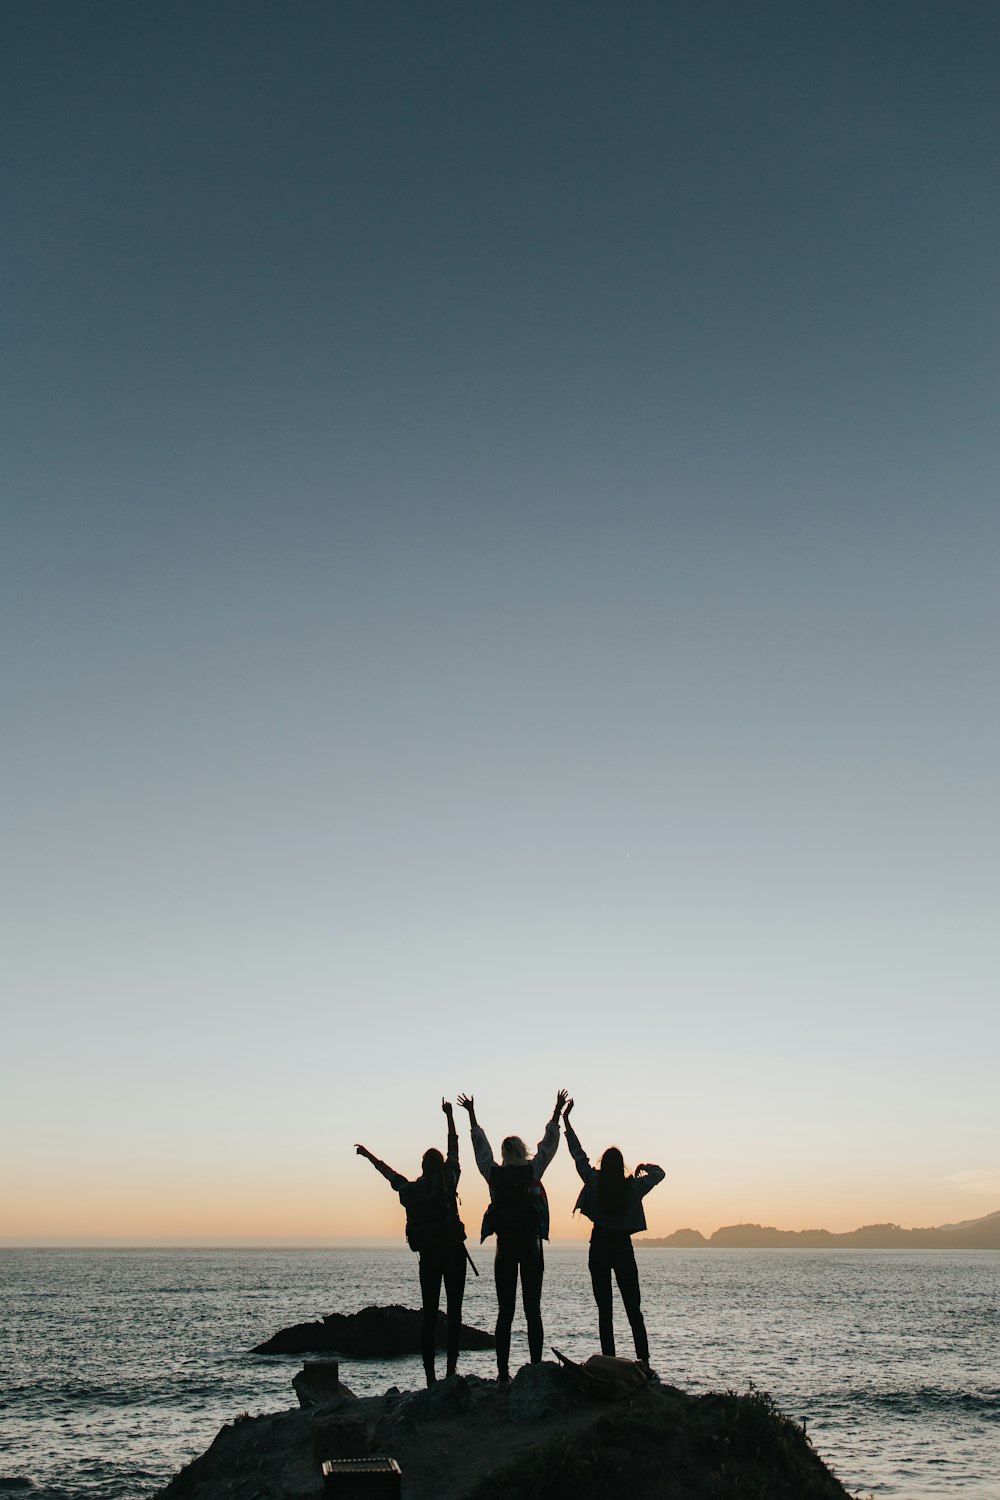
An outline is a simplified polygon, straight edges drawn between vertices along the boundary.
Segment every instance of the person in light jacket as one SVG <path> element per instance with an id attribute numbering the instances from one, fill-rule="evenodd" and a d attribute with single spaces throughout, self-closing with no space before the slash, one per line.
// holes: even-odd
<path id="1" fill-rule="evenodd" d="M 559 1118 L 568 1096 L 560 1089 L 553 1112 L 533 1157 L 520 1137 L 508 1136 L 502 1142 L 500 1163 L 495 1162 L 491 1145 L 476 1118 L 473 1096 L 459 1094 L 458 1103 L 468 1111 L 476 1163 L 490 1187 L 490 1204 L 484 1216 L 481 1239 L 497 1234 L 494 1274 L 498 1305 L 495 1333 L 499 1384 L 509 1381 L 509 1351 L 519 1275 L 531 1364 L 542 1360 L 543 1336 L 541 1297 L 544 1269 L 542 1242 L 549 1234 L 548 1205 L 540 1179 L 559 1146 Z"/>
<path id="2" fill-rule="evenodd" d="M 571 1098 L 565 1105 L 564 1122 L 567 1143 L 583 1185 L 575 1207 L 593 1222 L 588 1261 L 594 1297 L 597 1305 L 602 1354 L 614 1356 L 612 1271 L 615 1277 L 631 1327 L 638 1362 L 650 1376 L 648 1337 L 641 1309 L 641 1296 L 631 1234 L 647 1229 L 642 1199 L 666 1176 L 662 1168 L 650 1163 L 637 1165 L 634 1174 L 626 1173 L 621 1151 L 612 1145 L 602 1154 L 600 1168 L 593 1168 L 569 1120 L 574 1102 Z"/>

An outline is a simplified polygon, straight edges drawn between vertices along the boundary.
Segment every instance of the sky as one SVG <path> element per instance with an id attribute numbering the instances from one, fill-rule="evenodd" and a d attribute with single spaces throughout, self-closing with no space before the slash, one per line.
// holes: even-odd
<path id="1" fill-rule="evenodd" d="M 1000 13 L 991 0 L 908 0 L 481 3 L 9 0 L 0 19 L 0 132 L 3 174 L 0 897 L 0 1243 L 318 1243 L 402 1235 L 396 1195 L 353 1151 L 358 1140 L 409 1177 L 445 1130 L 439 1101 L 469 1091 L 494 1147 L 507 1132 L 537 1141 L 564 1085 L 584 1148 L 663 1164 L 667 1181 L 646 1201 L 652 1234 L 748 1221 L 791 1228 L 958 1222 L 1000 1209 L 996 1089 L 1000 712 L 997 664 L 1000 435 Z M 565 1146 L 547 1174 L 555 1238 L 583 1238 Z M 485 1198 L 460 1110 L 463 1214 L 474 1240 Z"/>

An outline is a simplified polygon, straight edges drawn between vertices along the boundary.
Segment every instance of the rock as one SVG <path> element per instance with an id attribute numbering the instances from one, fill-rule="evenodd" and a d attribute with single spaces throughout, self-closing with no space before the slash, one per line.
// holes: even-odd
<path id="1" fill-rule="evenodd" d="M 421 1346 L 421 1311 L 396 1305 L 384 1307 L 369 1307 L 352 1315 L 328 1314 L 321 1321 L 298 1324 L 282 1330 L 250 1351 L 260 1354 L 336 1353 L 353 1358 L 384 1358 L 419 1354 Z M 459 1349 L 480 1350 L 495 1348 L 495 1340 L 492 1334 L 462 1323 Z M 447 1316 L 443 1311 L 437 1317 L 436 1348 L 446 1348 Z"/>
<path id="2" fill-rule="evenodd" d="M 371 1454 L 374 1429 L 372 1424 L 361 1418 L 356 1418 L 343 1411 L 338 1412 L 331 1408 L 325 1408 L 311 1414 L 312 1453 L 316 1468 L 320 1469 L 323 1462 L 328 1459 L 343 1459 L 366 1458 Z"/>
<path id="3" fill-rule="evenodd" d="M 293 1376 L 292 1383 L 302 1407 L 325 1405 L 340 1398 L 354 1399 L 353 1394 L 339 1378 L 339 1362 L 332 1360 L 307 1360 L 302 1371 Z"/>
<path id="4" fill-rule="evenodd" d="M 763 1392 L 740 1397 L 731 1393 L 692 1397 L 672 1388 L 649 1385 L 611 1407 L 591 1402 L 602 1414 L 583 1428 L 552 1420 L 542 1441 L 484 1477 L 461 1496 L 461 1500 L 603 1500 L 618 1494 L 632 1500 L 746 1500 L 750 1495 L 775 1500 L 849 1500 L 848 1493 L 814 1452 L 800 1426 L 784 1417 Z"/>
<path id="5" fill-rule="evenodd" d="M 221 1500 L 250 1500 L 254 1496 L 285 1500 L 321 1500 L 320 1470 L 313 1451 L 311 1424 L 306 1413 L 295 1410 L 274 1415 L 241 1418 L 222 1428 L 207 1451 L 181 1470 L 160 1493 L 164 1500 Z"/>
<path id="6" fill-rule="evenodd" d="M 402 1421 L 413 1424 L 454 1419 L 470 1411 L 474 1403 L 474 1393 L 487 1387 L 492 1388 L 493 1382 L 486 1382 L 477 1377 L 468 1377 L 455 1374 L 407 1396 L 395 1410 L 393 1426 Z"/>
<path id="7" fill-rule="evenodd" d="M 182 1470 L 160 1493 L 160 1500 L 322 1500 L 321 1463 L 328 1458 L 391 1456 L 400 1464 L 406 1500 L 608 1500 L 609 1495 L 635 1500 L 745 1500 L 749 1496 L 766 1496 L 768 1500 L 851 1500 L 847 1493 L 814 1452 L 800 1426 L 784 1417 L 763 1393 L 692 1396 L 668 1386 L 650 1385 L 611 1405 L 584 1397 L 555 1364 L 523 1368 L 507 1389 L 473 1376 L 456 1376 L 416 1392 L 387 1391 L 383 1396 L 352 1399 L 340 1395 L 324 1406 L 241 1420 L 224 1427 L 206 1453 Z"/>
<path id="8" fill-rule="evenodd" d="M 524 1365 L 517 1373 L 508 1390 L 507 1399 L 508 1417 L 515 1422 L 532 1422 L 562 1414 L 579 1407 L 584 1399 L 561 1366 L 551 1362 Z"/>

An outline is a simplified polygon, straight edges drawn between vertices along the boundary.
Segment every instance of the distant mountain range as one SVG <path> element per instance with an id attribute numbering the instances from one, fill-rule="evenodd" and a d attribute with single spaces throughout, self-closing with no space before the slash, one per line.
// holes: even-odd
<path id="1" fill-rule="evenodd" d="M 792 1231 L 752 1224 L 741 1224 L 718 1228 L 708 1239 L 695 1229 L 681 1229 L 666 1238 L 639 1238 L 634 1241 L 637 1248 L 665 1247 L 670 1248 L 805 1248 L 939 1249 L 966 1250 L 1000 1249 L 1000 1210 L 982 1218 L 934 1228 L 906 1229 L 891 1223 L 867 1225 L 849 1232 L 837 1233 L 822 1229 Z"/>

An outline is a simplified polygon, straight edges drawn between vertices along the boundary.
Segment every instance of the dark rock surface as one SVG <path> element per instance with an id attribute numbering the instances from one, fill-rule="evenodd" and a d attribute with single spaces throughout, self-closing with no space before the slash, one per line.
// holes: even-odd
<path id="1" fill-rule="evenodd" d="M 381 1307 L 369 1307 L 351 1315 L 331 1314 L 318 1321 L 298 1324 L 282 1330 L 250 1351 L 259 1354 L 279 1354 L 334 1353 L 353 1358 L 381 1358 L 420 1354 L 421 1311 L 396 1305 Z M 495 1347 L 494 1335 L 462 1323 L 460 1350 L 483 1350 Z M 448 1317 L 442 1311 L 438 1316 L 436 1335 L 437 1349 L 445 1349 Z"/>
<path id="2" fill-rule="evenodd" d="M 292 1382 L 301 1407 L 318 1406 L 328 1404 L 339 1396 L 353 1397 L 353 1393 L 339 1377 L 339 1361 L 321 1359 L 306 1361 L 303 1369 L 293 1377 Z"/>
<path id="3" fill-rule="evenodd" d="M 764 1394 L 690 1396 L 669 1386 L 651 1385 L 616 1403 L 598 1402 L 583 1396 L 560 1365 L 544 1364 L 522 1368 L 508 1388 L 460 1374 L 414 1393 L 391 1389 L 379 1397 L 353 1398 L 343 1392 L 328 1402 L 271 1416 L 245 1417 L 223 1428 L 207 1452 L 185 1468 L 160 1493 L 159 1500 L 321 1500 L 323 1459 L 387 1455 L 400 1463 L 406 1500 L 576 1500 L 773 1500 L 849 1500 L 848 1494 L 813 1451 L 801 1428 L 780 1414 Z"/>
<path id="4" fill-rule="evenodd" d="M 569 1378 L 553 1379 L 553 1371 L 556 1367 L 547 1363 L 523 1366 L 511 1384 L 507 1396 L 507 1414 L 510 1421 L 520 1423 L 533 1422 L 565 1415 L 583 1405 L 574 1384 Z"/>

